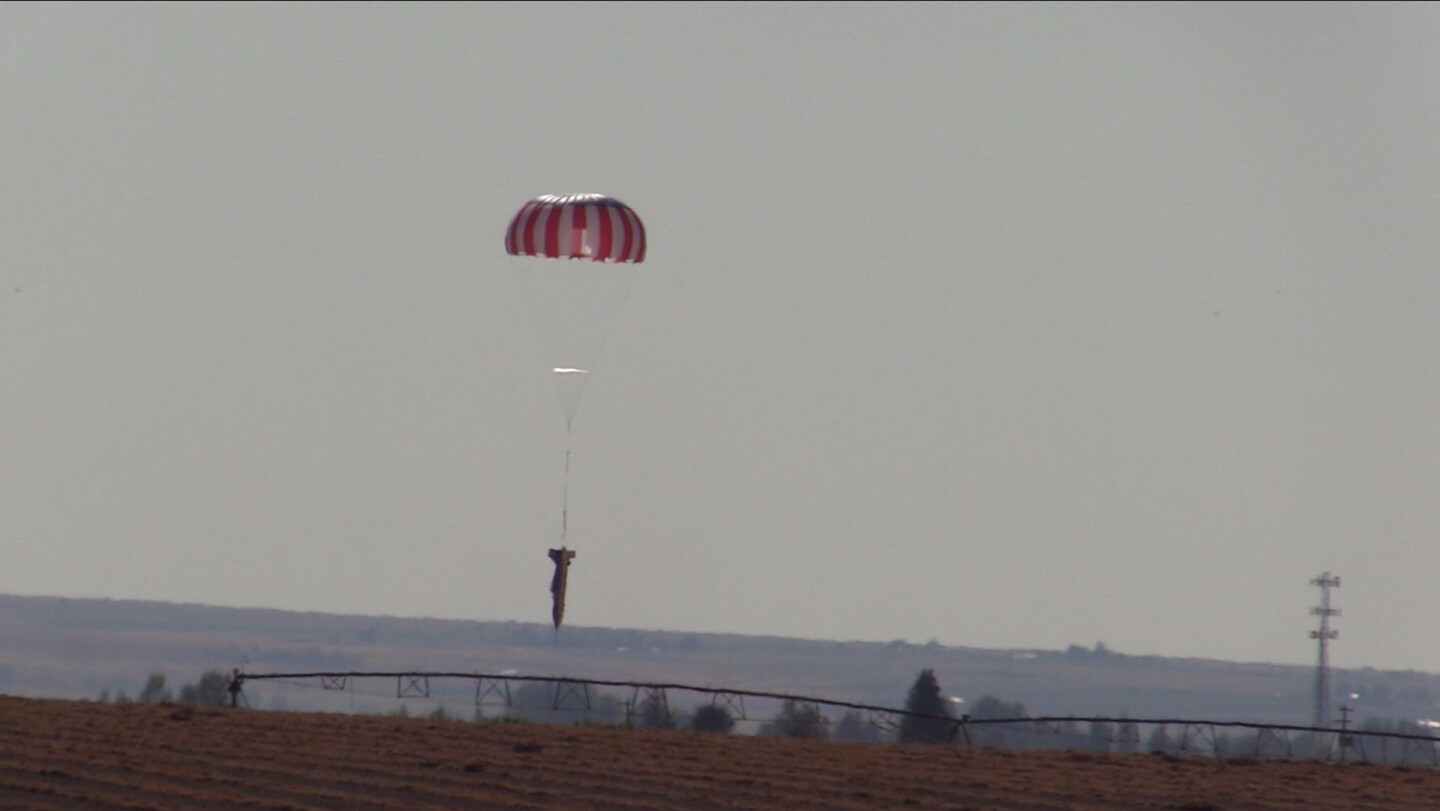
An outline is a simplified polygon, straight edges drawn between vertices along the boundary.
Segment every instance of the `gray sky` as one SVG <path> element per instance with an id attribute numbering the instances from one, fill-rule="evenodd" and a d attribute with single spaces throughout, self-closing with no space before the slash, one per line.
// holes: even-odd
<path id="1" fill-rule="evenodd" d="M 0 19 L 0 592 L 151 599 L 306 610 L 547 622 L 550 547 L 558 540 L 566 427 L 502 234 L 514 210 L 536 194 L 598 192 L 620 197 L 644 217 L 651 247 L 574 420 L 569 624 L 1052 649 L 1100 641 L 1120 652 L 1294 663 L 1313 660 L 1310 579 L 1326 569 L 1343 576 L 1334 664 L 1440 671 L 1436 574 L 1440 561 L 1440 8 L 1432 4 L 144 4 L 3 4 Z"/>

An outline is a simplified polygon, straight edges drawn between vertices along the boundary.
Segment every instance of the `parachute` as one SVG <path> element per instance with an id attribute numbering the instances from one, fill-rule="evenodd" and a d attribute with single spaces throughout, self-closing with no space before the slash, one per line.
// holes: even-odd
<path id="1" fill-rule="evenodd" d="M 575 418 L 581 396 L 614 321 L 633 285 L 635 265 L 645 260 L 646 244 L 644 225 L 632 209 L 614 198 L 598 194 L 544 195 L 527 202 L 510 221 L 504 244 L 526 294 L 556 385 L 567 427 Z"/>
<path id="2" fill-rule="evenodd" d="M 549 550 L 556 565 L 556 577 L 552 583 L 553 619 L 557 632 L 564 612 L 565 576 L 575 552 L 567 550 L 568 508 L 572 429 L 582 396 L 615 321 L 633 286 L 636 265 L 644 261 L 647 246 L 644 226 L 636 212 L 615 198 L 598 194 L 543 195 L 526 202 L 511 219 L 504 239 L 515 275 L 524 290 L 543 350 L 545 363 L 553 377 L 566 428 L 565 458 L 559 550 Z"/>
<path id="3" fill-rule="evenodd" d="M 543 195 L 526 203 L 511 221 L 506 237 L 506 249 L 509 254 L 553 258 L 584 258 L 599 262 L 643 262 L 646 250 L 644 227 L 634 210 L 612 197 L 596 194 Z"/>

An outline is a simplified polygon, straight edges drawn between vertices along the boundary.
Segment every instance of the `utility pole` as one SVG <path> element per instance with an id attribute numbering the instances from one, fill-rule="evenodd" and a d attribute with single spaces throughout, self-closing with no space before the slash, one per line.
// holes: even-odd
<path id="1" fill-rule="evenodd" d="M 1318 657 L 1315 681 L 1314 704 L 1314 727 L 1327 729 L 1330 723 L 1329 707 L 1330 687 L 1328 653 L 1328 641 L 1338 637 L 1339 631 L 1329 628 L 1329 617 L 1341 615 L 1341 611 L 1330 606 L 1330 590 L 1341 586 L 1340 577 L 1326 572 L 1317 578 L 1311 580 L 1310 584 L 1321 589 L 1321 605 L 1312 608 L 1310 613 L 1319 617 L 1319 629 L 1310 632 L 1310 638 L 1318 640 Z"/>

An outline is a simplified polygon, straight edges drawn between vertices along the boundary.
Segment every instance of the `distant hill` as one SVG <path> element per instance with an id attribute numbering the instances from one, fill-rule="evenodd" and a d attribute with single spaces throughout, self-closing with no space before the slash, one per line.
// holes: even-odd
<path id="1" fill-rule="evenodd" d="M 134 697 L 149 674 L 162 672 L 173 686 L 195 681 L 206 671 L 242 668 L 249 673 L 324 671 L 438 671 L 580 677 L 598 680 L 664 682 L 794 694 L 899 708 L 918 671 L 933 668 L 944 691 L 972 703 L 986 694 L 1023 705 L 1030 714 L 1253 721 L 1304 725 L 1310 722 L 1313 671 L 1310 667 L 1134 655 L 1075 647 L 1063 651 L 982 649 L 902 642 L 820 641 L 790 638 L 567 626 L 557 635 L 545 624 L 326 614 L 155 602 L 0 595 L 0 694 L 54 698 Z M 1367 669 L 1333 670 L 1334 706 L 1353 705 L 1355 720 L 1440 718 L 1440 675 Z M 294 709 L 332 709 L 337 698 L 292 684 L 246 690 L 257 705 Z M 394 705 L 394 686 L 359 696 L 371 706 Z"/>

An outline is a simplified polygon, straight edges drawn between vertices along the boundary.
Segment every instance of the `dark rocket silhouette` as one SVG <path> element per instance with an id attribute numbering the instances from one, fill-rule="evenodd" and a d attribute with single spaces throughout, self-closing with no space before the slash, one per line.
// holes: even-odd
<path id="1" fill-rule="evenodd" d="M 563 620 L 569 566 L 576 554 L 574 550 L 569 550 L 562 546 L 558 549 L 549 549 L 549 556 L 555 564 L 555 568 L 550 588 L 552 595 L 552 617 L 554 626 L 557 631 Z"/>

